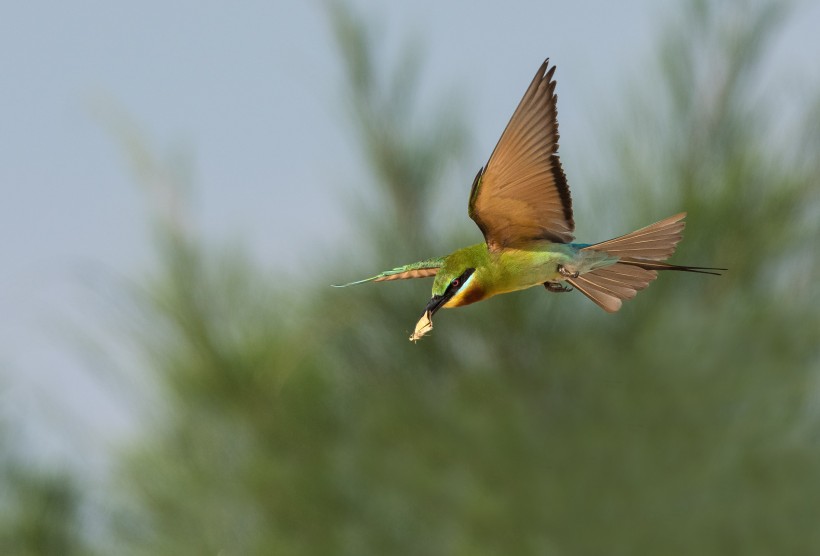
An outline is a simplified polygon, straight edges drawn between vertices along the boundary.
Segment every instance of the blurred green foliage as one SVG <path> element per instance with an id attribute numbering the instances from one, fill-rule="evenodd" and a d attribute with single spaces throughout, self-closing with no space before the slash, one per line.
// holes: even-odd
<path id="1" fill-rule="evenodd" d="M 90 547 L 83 533 L 81 515 L 82 499 L 79 483 L 66 471 L 46 470 L 31 464 L 31 460 L 20 453 L 20 440 L 11 434 L 10 427 L 0 427 L 0 554 L 7 556 L 67 556 L 87 554 Z"/>
<path id="2" fill-rule="evenodd" d="M 157 273 L 136 293 L 133 335 L 156 387 L 157 399 L 145 407 L 145 437 L 122 456 L 111 554 L 446 555 L 820 554 L 820 413 L 818 261 L 818 114 L 805 111 L 805 134 L 776 135 L 781 106 L 768 90 L 756 98 L 768 45 L 783 14 L 776 3 L 695 1 L 670 25 L 658 48 L 659 65 L 644 78 L 660 85 L 648 98 L 633 99 L 614 129 L 612 173 L 596 189 L 606 215 L 579 206 L 579 220 L 619 218 L 618 229 L 597 229 L 593 241 L 687 210 L 689 227 L 676 261 L 731 268 L 723 278 L 665 275 L 616 315 L 606 315 L 580 295 L 551 295 L 538 288 L 440 315 L 434 335 L 415 346 L 406 340 L 430 293 L 428 281 L 379 284 L 338 291 L 325 285 L 446 252 L 460 245 L 429 216 L 447 164 L 463 161 L 466 131 L 456 117 L 425 118 L 416 104 L 417 62 L 387 75 L 376 63 L 368 24 L 340 3 L 328 8 L 346 68 L 348 99 L 363 155 L 373 170 L 375 210 L 360 209 L 361 242 L 327 255 L 303 284 L 286 284 L 233 249 L 217 252 L 168 213 L 157 221 L 161 257 Z M 143 179 L 173 187 L 172 180 L 153 179 L 163 171 L 143 161 Z M 464 204 L 451 209 L 468 229 L 465 188 Z M 370 258 L 366 267 L 349 268 L 352 256 Z M 466 181 L 478 166 L 465 164 Z"/>

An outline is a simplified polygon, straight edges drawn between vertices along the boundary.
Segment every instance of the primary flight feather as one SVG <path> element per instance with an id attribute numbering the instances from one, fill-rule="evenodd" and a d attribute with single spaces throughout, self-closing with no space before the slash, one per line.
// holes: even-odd
<path id="1" fill-rule="evenodd" d="M 435 276 L 430 300 L 410 339 L 415 342 L 432 329 L 432 316 L 440 308 L 460 307 L 500 294 L 542 285 L 550 292 L 565 292 L 575 288 L 608 312 L 614 312 L 657 277 L 657 271 L 670 270 L 715 274 L 724 269 L 675 265 L 663 262 L 671 256 L 682 237 L 685 213 L 681 213 L 617 238 L 595 244 L 572 243 L 574 228 L 571 194 L 558 155 L 557 96 L 555 92 L 554 67 L 546 60 L 540 67 L 511 118 L 487 163 L 476 175 L 469 198 L 468 213 L 483 233 L 486 242 L 460 249 L 444 257 L 412 263 L 341 287 L 368 282 Z"/>

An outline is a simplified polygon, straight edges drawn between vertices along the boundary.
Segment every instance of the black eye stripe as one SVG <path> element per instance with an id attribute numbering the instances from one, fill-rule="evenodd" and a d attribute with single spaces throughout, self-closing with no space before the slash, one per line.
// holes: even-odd
<path id="1" fill-rule="evenodd" d="M 463 284 L 473 273 L 476 270 L 472 268 L 469 268 L 463 272 L 460 276 L 452 280 L 449 286 L 448 285 L 448 290 L 451 290 L 457 288 Z"/>

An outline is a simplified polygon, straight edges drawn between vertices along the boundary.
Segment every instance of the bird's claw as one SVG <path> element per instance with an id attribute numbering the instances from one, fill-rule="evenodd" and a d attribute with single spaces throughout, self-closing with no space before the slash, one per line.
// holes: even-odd
<path id="1" fill-rule="evenodd" d="M 556 293 L 569 292 L 574 288 L 568 287 L 570 286 L 565 286 L 558 282 L 545 282 L 544 285 L 547 291 Z"/>

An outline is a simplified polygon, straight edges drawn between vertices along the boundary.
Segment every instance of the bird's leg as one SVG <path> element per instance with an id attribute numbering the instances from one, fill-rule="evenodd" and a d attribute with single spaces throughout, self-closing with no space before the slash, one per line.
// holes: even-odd
<path id="1" fill-rule="evenodd" d="M 558 282 L 552 282 L 548 281 L 543 284 L 547 290 L 547 291 L 556 293 L 567 292 L 573 291 L 571 287 L 565 286 Z"/>
<path id="2" fill-rule="evenodd" d="M 560 275 L 566 278 L 576 278 L 579 276 L 579 272 L 577 270 L 573 272 L 568 271 L 563 265 L 558 265 L 557 270 Z"/>

